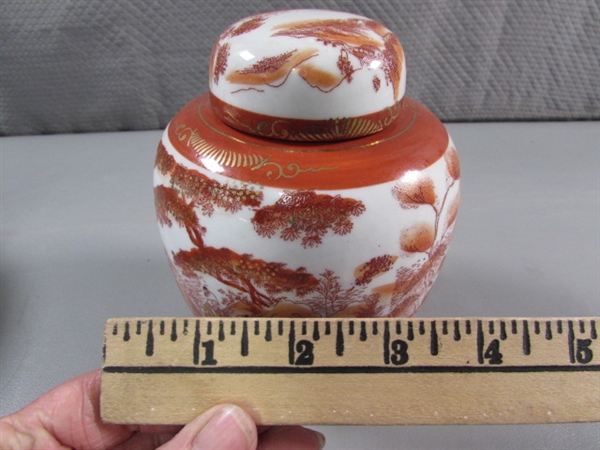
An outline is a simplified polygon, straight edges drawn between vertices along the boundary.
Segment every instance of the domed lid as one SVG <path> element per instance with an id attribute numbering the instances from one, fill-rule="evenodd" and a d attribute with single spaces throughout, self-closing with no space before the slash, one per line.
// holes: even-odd
<path id="1" fill-rule="evenodd" d="M 405 92 L 405 62 L 401 44 L 391 31 L 379 23 L 364 17 L 348 13 L 323 10 L 289 10 L 255 15 L 235 23 L 225 30 L 215 43 L 211 58 L 209 83 L 211 102 L 215 112 L 224 122 L 239 130 L 266 137 L 304 141 L 328 141 L 359 137 L 378 132 L 393 122 L 398 114 L 400 101 Z"/>

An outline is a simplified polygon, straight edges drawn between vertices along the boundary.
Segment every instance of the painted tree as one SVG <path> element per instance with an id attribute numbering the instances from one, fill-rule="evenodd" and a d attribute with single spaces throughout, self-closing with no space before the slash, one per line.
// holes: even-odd
<path id="1" fill-rule="evenodd" d="M 354 272 L 356 285 L 364 285 L 370 283 L 375 278 L 389 271 L 393 266 L 393 265 L 398 258 L 399 257 L 388 254 L 376 257 L 361 265 Z"/>
<path id="2" fill-rule="evenodd" d="M 281 197 L 275 204 L 266 206 L 256 210 L 252 223 L 256 232 L 261 236 L 271 238 L 278 230 L 282 239 L 286 241 L 292 241 L 302 238 L 301 243 L 304 248 L 316 247 L 322 243 L 322 237 L 330 230 L 337 235 L 345 235 L 351 232 L 353 226 L 352 217 L 360 216 L 365 210 L 364 204 L 360 201 L 349 198 L 343 198 L 339 195 L 333 196 L 325 194 L 318 194 L 312 190 L 302 190 L 300 191 L 285 191 Z"/>
<path id="3" fill-rule="evenodd" d="M 375 21 L 351 18 L 353 19 L 327 19 L 305 23 L 292 23 L 286 26 L 282 26 L 273 36 L 287 36 L 299 39 L 307 38 L 316 39 L 326 45 L 340 48 L 337 65 L 341 75 L 340 81 L 333 86 L 314 86 L 326 90 L 332 90 L 344 80 L 351 84 L 354 72 L 366 68 L 375 61 L 379 61 L 382 65 L 386 82 L 392 85 L 394 92 L 394 97 L 398 98 L 400 82 L 400 69 L 396 55 L 402 55 L 402 48 L 396 37 L 387 29 Z M 383 47 L 375 40 L 371 36 L 370 32 L 374 32 L 383 39 Z M 375 91 L 379 90 L 381 80 L 377 76 L 372 81 Z M 359 63 L 359 67 L 354 67 L 349 59 L 349 55 L 355 57 Z"/>
<path id="4" fill-rule="evenodd" d="M 170 186 L 158 185 L 155 189 L 155 196 L 157 215 L 160 224 L 171 227 L 176 223 L 186 231 L 194 248 L 187 250 L 181 250 L 173 255 L 174 264 L 178 267 L 181 275 L 190 278 L 197 277 L 200 273 L 213 277 L 225 285 L 245 295 L 245 299 L 255 306 L 269 308 L 277 302 L 275 295 L 285 292 L 292 292 L 300 298 L 311 292 L 318 284 L 317 279 L 303 268 L 290 269 L 284 263 L 264 261 L 249 254 L 239 254 L 226 247 L 217 248 L 205 245 L 203 237 L 207 230 L 201 226 L 197 211 L 206 216 L 212 215 L 216 206 L 232 213 L 244 207 L 260 206 L 263 194 L 246 187 L 234 188 L 210 179 L 196 170 L 186 168 L 178 163 L 161 146 L 157 158 L 157 169 L 164 174 L 170 173 Z"/>
<path id="5" fill-rule="evenodd" d="M 447 206 L 448 196 L 452 188 L 460 178 L 460 167 L 455 147 L 450 147 L 444 155 L 446 166 L 446 188 L 441 199 L 437 197 L 433 180 L 425 175 L 410 177 L 397 183 L 392 189 L 392 194 L 402 208 L 411 209 L 422 207 L 432 209 L 435 215 L 434 223 L 418 223 L 402 231 L 400 239 L 400 247 L 402 251 L 411 254 L 422 253 L 424 257 L 410 267 L 404 267 L 398 270 L 391 303 L 392 307 L 391 315 L 410 315 L 414 314 L 432 285 L 441 267 L 452 236 L 453 225 L 458 211 L 458 195 L 453 199 L 451 204 Z M 440 224 L 441 214 L 447 209 L 445 222 Z"/>

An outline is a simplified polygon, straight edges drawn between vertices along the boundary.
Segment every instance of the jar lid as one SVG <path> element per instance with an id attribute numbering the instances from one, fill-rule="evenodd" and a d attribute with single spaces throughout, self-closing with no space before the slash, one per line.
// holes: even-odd
<path id="1" fill-rule="evenodd" d="M 328 141 L 354 138 L 378 132 L 392 123 L 397 117 L 405 90 L 405 62 L 401 44 L 391 31 L 379 23 L 367 18 L 349 13 L 323 10 L 288 10 L 255 15 L 234 23 L 222 33 L 216 42 L 211 57 L 209 82 L 211 103 L 217 116 L 227 124 L 241 131 L 270 138 L 303 141 Z"/>

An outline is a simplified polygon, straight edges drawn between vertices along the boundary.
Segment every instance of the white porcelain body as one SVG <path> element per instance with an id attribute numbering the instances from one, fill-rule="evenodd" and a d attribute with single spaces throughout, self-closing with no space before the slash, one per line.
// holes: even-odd
<path id="1" fill-rule="evenodd" d="M 370 19 L 343 12 L 319 10 L 291 10 L 263 13 L 240 20 L 227 28 L 215 42 L 210 63 L 209 92 L 191 101 L 172 119 L 159 145 L 154 176 L 155 199 L 161 235 L 178 284 L 193 311 L 199 315 L 224 316 L 343 317 L 412 316 L 419 308 L 441 268 L 452 234 L 459 203 L 460 170 L 457 154 L 444 126 L 425 107 L 404 95 L 406 72 L 402 45 L 389 29 Z"/>
<path id="2" fill-rule="evenodd" d="M 377 123 L 388 116 L 384 111 L 395 108 L 404 95 L 406 82 L 404 54 L 400 43 L 391 31 L 375 21 L 354 14 L 323 10 L 289 10 L 255 15 L 233 24 L 218 38 L 212 54 L 209 86 L 218 108 L 223 109 L 222 116 L 229 124 L 245 131 L 261 134 L 248 118 L 249 114 L 258 117 L 255 122 L 260 123 L 263 115 L 272 118 L 318 121 L 354 118 L 362 118 Z M 333 139 L 355 137 L 356 134 L 330 137 Z M 371 133 L 382 128 L 375 126 L 363 134 Z M 291 139 L 308 140 L 300 135 Z M 328 140 L 321 135 L 317 140 Z"/>
<path id="3" fill-rule="evenodd" d="M 406 171 L 398 179 L 359 188 L 328 190 L 294 190 L 244 182 L 216 173 L 190 161 L 177 151 L 166 130 L 162 140 L 162 152 L 174 161 L 180 172 L 189 170 L 215 182 L 219 188 L 258 193 L 254 205 L 238 205 L 235 212 L 217 204 L 207 208 L 193 206 L 202 231 L 201 243 L 193 242 L 193 232 L 174 221 L 160 223 L 160 232 L 177 280 L 188 303 L 197 315 L 224 316 L 340 316 L 363 317 L 386 316 L 412 316 L 421 305 L 440 269 L 451 238 L 459 200 L 459 172 L 455 149 L 450 138 L 442 157 L 424 169 Z M 323 219 L 320 231 L 311 230 L 317 223 L 300 225 L 295 236 L 289 229 L 290 215 L 284 216 L 285 225 L 275 223 L 271 230 L 261 229 L 256 220 L 259 210 L 293 202 L 294 191 L 308 193 L 314 197 L 347 199 L 353 207 L 340 213 L 341 220 Z M 154 187 L 174 187 L 173 170 L 159 170 L 158 165 L 154 173 Z M 202 246 L 203 263 L 197 263 L 194 270 L 182 263 L 178 256 L 197 249 Z M 219 258 L 220 272 L 205 262 L 209 258 Z M 319 206 L 298 209 L 299 214 L 313 214 Z M 191 197 L 181 194 L 187 204 L 192 204 Z M 276 284 L 268 284 L 267 276 L 272 276 Z M 253 265 L 256 271 L 246 269 Z"/>

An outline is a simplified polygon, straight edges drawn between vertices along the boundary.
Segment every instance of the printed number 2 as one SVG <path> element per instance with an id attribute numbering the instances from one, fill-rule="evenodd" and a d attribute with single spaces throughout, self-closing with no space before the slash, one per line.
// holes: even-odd
<path id="1" fill-rule="evenodd" d="M 299 355 L 293 364 L 297 365 L 312 365 L 314 361 L 314 344 L 307 340 L 299 340 L 296 345 L 296 351 L 299 352 Z"/>

